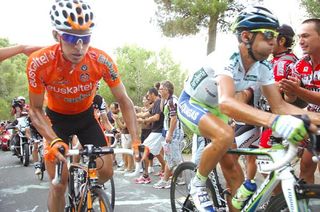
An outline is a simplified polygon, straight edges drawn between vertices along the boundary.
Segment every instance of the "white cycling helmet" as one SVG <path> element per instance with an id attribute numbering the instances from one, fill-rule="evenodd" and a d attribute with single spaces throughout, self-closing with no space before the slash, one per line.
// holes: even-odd
<path id="1" fill-rule="evenodd" d="M 18 99 L 16 100 L 20 101 L 23 100 L 23 101 L 27 100 L 24 98 L 26 97 L 20 96 L 16 98 Z"/>
<path id="2" fill-rule="evenodd" d="M 50 11 L 50 15 L 52 24 L 56 29 L 61 30 L 90 30 L 94 27 L 93 18 L 93 13 L 89 4 L 82 0 L 56 0 L 52 6 Z"/>

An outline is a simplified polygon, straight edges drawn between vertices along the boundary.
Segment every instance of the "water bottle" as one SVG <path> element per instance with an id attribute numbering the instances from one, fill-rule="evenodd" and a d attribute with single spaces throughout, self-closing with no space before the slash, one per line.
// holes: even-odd
<path id="1" fill-rule="evenodd" d="M 245 181 L 240 187 L 237 191 L 236 195 L 232 198 L 232 204 L 234 208 L 239 209 L 239 210 L 243 208 L 245 203 L 251 196 L 255 191 L 257 188 L 257 186 L 254 180 L 245 180 Z"/>

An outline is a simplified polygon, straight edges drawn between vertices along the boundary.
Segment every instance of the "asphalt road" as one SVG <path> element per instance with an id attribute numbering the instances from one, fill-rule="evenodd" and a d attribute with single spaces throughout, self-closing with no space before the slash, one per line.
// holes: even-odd
<path id="1" fill-rule="evenodd" d="M 0 151 L 0 212 L 43 212 L 47 211 L 47 207 L 46 207 L 49 183 L 46 174 L 42 182 L 35 177 L 33 164 L 27 167 L 25 167 L 21 164 L 19 159 L 10 152 L 6 152 Z M 169 196 L 169 189 L 165 189 L 161 190 L 152 188 L 152 185 L 158 181 L 160 177 L 151 175 L 152 180 L 151 184 L 143 185 L 138 185 L 134 183 L 134 177 L 124 177 L 123 172 L 115 171 L 116 199 L 116 206 L 115 211 L 120 212 L 125 212 L 146 211 L 151 212 L 156 211 L 158 212 L 171 211 Z"/>
<path id="2" fill-rule="evenodd" d="M 24 167 L 16 156 L 12 156 L 12 152 L 6 152 L 0 151 L 0 212 L 47 212 L 47 199 L 49 183 L 46 174 L 43 181 L 39 181 L 34 174 L 34 168 L 32 163 L 29 167 Z M 123 172 L 115 171 L 115 175 L 114 177 L 116 189 L 116 203 L 115 212 L 164 212 L 171 211 L 169 196 L 169 189 L 155 189 L 151 186 L 158 181 L 160 177 L 151 175 L 152 180 L 151 184 L 139 185 L 134 183 L 134 177 L 125 177 Z M 319 171 L 316 174 L 316 183 L 320 182 Z M 300 166 L 296 164 L 295 168 L 298 173 L 299 167 Z M 262 180 L 262 176 L 258 174 L 256 178 Z M 156 171 L 160 168 L 159 167 L 155 167 Z M 190 156 L 186 156 L 187 160 Z"/>

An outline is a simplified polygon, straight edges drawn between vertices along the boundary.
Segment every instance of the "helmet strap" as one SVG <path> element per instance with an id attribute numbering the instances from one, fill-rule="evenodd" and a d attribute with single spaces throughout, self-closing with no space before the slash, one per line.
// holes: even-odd
<path id="1" fill-rule="evenodd" d="M 248 52 L 250 56 L 254 61 L 258 61 L 254 55 L 252 48 L 252 45 L 256 37 L 256 33 L 253 33 L 253 35 L 251 39 L 246 43 L 246 47 L 248 50 Z"/>

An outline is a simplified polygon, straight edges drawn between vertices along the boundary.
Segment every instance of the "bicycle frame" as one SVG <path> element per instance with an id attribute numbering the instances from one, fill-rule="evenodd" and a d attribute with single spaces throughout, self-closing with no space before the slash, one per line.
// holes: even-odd
<path id="1" fill-rule="evenodd" d="M 288 163 L 282 167 L 275 170 L 271 171 L 249 200 L 241 211 L 254 211 L 266 201 L 271 197 L 272 192 L 277 185 L 281 182 L 282 188 L 283 193 L 287 203 L 288 207 L 291 212 L 299 211 L 299 204 L 304 204 L 297 201 L 295 190 L 295 185 L 297 185 L 297 179 L 293 173 L 293 169 L 290 163 Z M 278 144 L 269 149 L 253 149 L 245 148 L 228 150 L 229 154 L 254 155 L 269 156 L 271 160 L 275 164 L 283 159 L 287 152 L 286 148 L 282 145 Z"/>
<path id="2" fill-rule="evenodd" d="M 81 163 L 70 163 L 68 168 L 69 170 L 71 181 L 69 181 L 69 188 L 75 190 L 75 189 L 74 185 L 70 185 L 75 183 L 74 180 L 74 174 L 80 170 L 84 171 L 82 172 L 84 179 L 80 179 L 81 175 L 79 178 L 79 173 L 78 173 L 77 180 L 81 180 L 79 181 L 85 180 L 81 184 L 79 188 L 79 196 L 68 196 L 69 200 L 70 207 L 74 207 L 77 211 L 81 209 L 82 207 L 86 206 L 88 210 L 92 210 L 92 194 L 91 189 L 96 186 L 98 186 L 98 181 L 96 165 L 95 159 L 98 157 L 94 155 L 90 155 L 89 157 L 89 161 L 83 164 Z M 72 192 L 71 195 L 75 195 L 75 192 Z"/>

